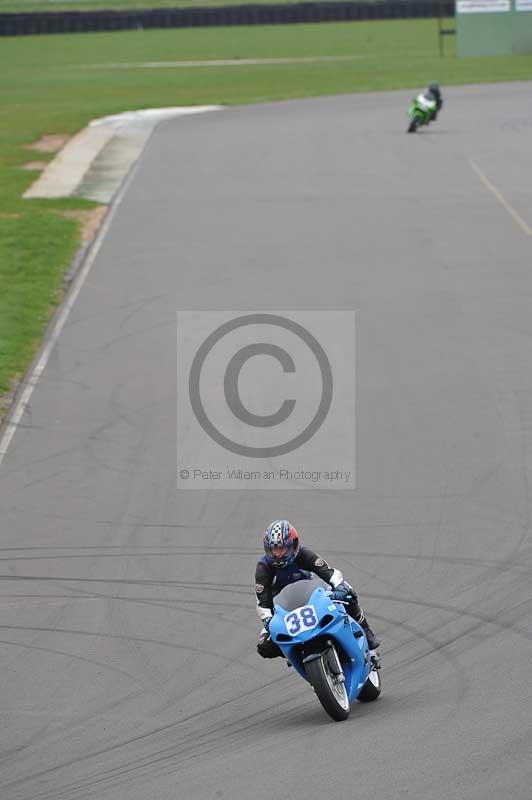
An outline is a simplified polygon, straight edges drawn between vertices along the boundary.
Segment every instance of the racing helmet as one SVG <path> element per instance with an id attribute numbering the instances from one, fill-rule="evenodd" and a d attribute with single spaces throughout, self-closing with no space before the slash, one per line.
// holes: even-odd
<path id="1" fill-rule="evenodd" d="M 437 98 L 440 93 L 440 90 L 439 86 L 437 82 L 431 82 L 428 87 L 428 90 L 433 93 Z"/>
<path id="2" fill-rule="evenodd" d="M 299 550 L 299 535 L 297 531 L 288 520 L 278 520 L 271 523 L 264 534 L 263 541 L 266 557 L 271 564 L 276 567 L 284 567 L 290 565 L 295 559 Z"/>

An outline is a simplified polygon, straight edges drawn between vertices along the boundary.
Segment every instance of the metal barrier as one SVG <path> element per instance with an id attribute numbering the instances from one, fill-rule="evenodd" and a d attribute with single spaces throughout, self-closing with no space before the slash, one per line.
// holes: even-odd
<path id="1" fill-rule="evenodd" d="M 266 25 L 366 20 L 399 19 L 437 17 L 442 15 L 454 16 L 454 0 L 361 0 L 357 2 L 338 2 L 327 0 L 323 2 L 307 2 L 279 5 L 245 5 L 203 8 L 166 8 L 146 10 L 113 10 L 23 13 L 19 14 L 0 14 L 0 36 L 6 36 L 141 29 L 249 25 Z"/>

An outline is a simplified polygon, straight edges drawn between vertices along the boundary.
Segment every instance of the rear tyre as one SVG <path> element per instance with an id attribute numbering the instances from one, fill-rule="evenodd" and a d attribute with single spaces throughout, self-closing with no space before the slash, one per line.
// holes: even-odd
<path id="1" fill-rule="evenodd" d="M 327 659 L 325 654 L 305 664 L 308 678 L 322 706 L 332 719 L 336 721 L 342 721 L 348 718 L 350 710 L 350 702 L 344 682 L 339 682 L 333 673 Z"/>
<path id="2" fill-rule="evenodd" d="M 369 674 L 367 679 L 359 694 L 357 699 L 361 702 L 371 702 L 377 699 L 381 692 L 381 686 L 380 671 L 376 669 L 372 669 Z"/>

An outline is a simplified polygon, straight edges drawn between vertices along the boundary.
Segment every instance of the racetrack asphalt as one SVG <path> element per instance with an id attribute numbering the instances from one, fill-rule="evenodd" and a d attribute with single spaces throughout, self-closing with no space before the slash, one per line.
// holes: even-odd
<path id="1" fill-rule="evenodd" d="M 408 92 L 346 96 L 237 108 L 163 124 L 150 141 L 0 469 L 1 552 L 0 557 L 1 800 L 217 800 L 221 798 L 299 800 L 329 797 L 429 800 L 531 800 L 532 543 L 531 538 L 532 400 L 532 239 L 500 199 L 532 226 L 531 83 L 448 89 L 441 119 L 415 136 L 405 135 Z M 357 313 L 357 487 L 355 491 L 176 491 L 176 309 L 355 309 Z M 281 515 L 294 521 L 308 544 L 341 569 L 356 588 L 374 629 L 382 636 L 383 692 L 377 703 L 355 706 L 347 723 L 331 722 L 308 687 L 280 661 L 262 661 L 254 651 L 258 629 L 253 593 L 253 571 L 265 523 Z M 471 159 L 500 195 L 482 183 Z"/>

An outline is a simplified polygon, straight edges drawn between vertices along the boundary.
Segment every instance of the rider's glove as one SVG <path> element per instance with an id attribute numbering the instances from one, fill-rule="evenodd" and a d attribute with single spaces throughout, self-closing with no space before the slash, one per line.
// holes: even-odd
<path id="1" fill-rule="evenodd" d="M 331 598 L 334 600 L 350 601 L 353 597 L 354 593 L 352 587 L 346 582 L 344 581 L 337 586 L 331 594 Z"/>
<path id="2" fill-rule="evenodd" d="M 273 617 L 272 616 L 262 619 L 262 622 L 263 626 L 267 633 L 269 633 L 269 626 Z"/>

